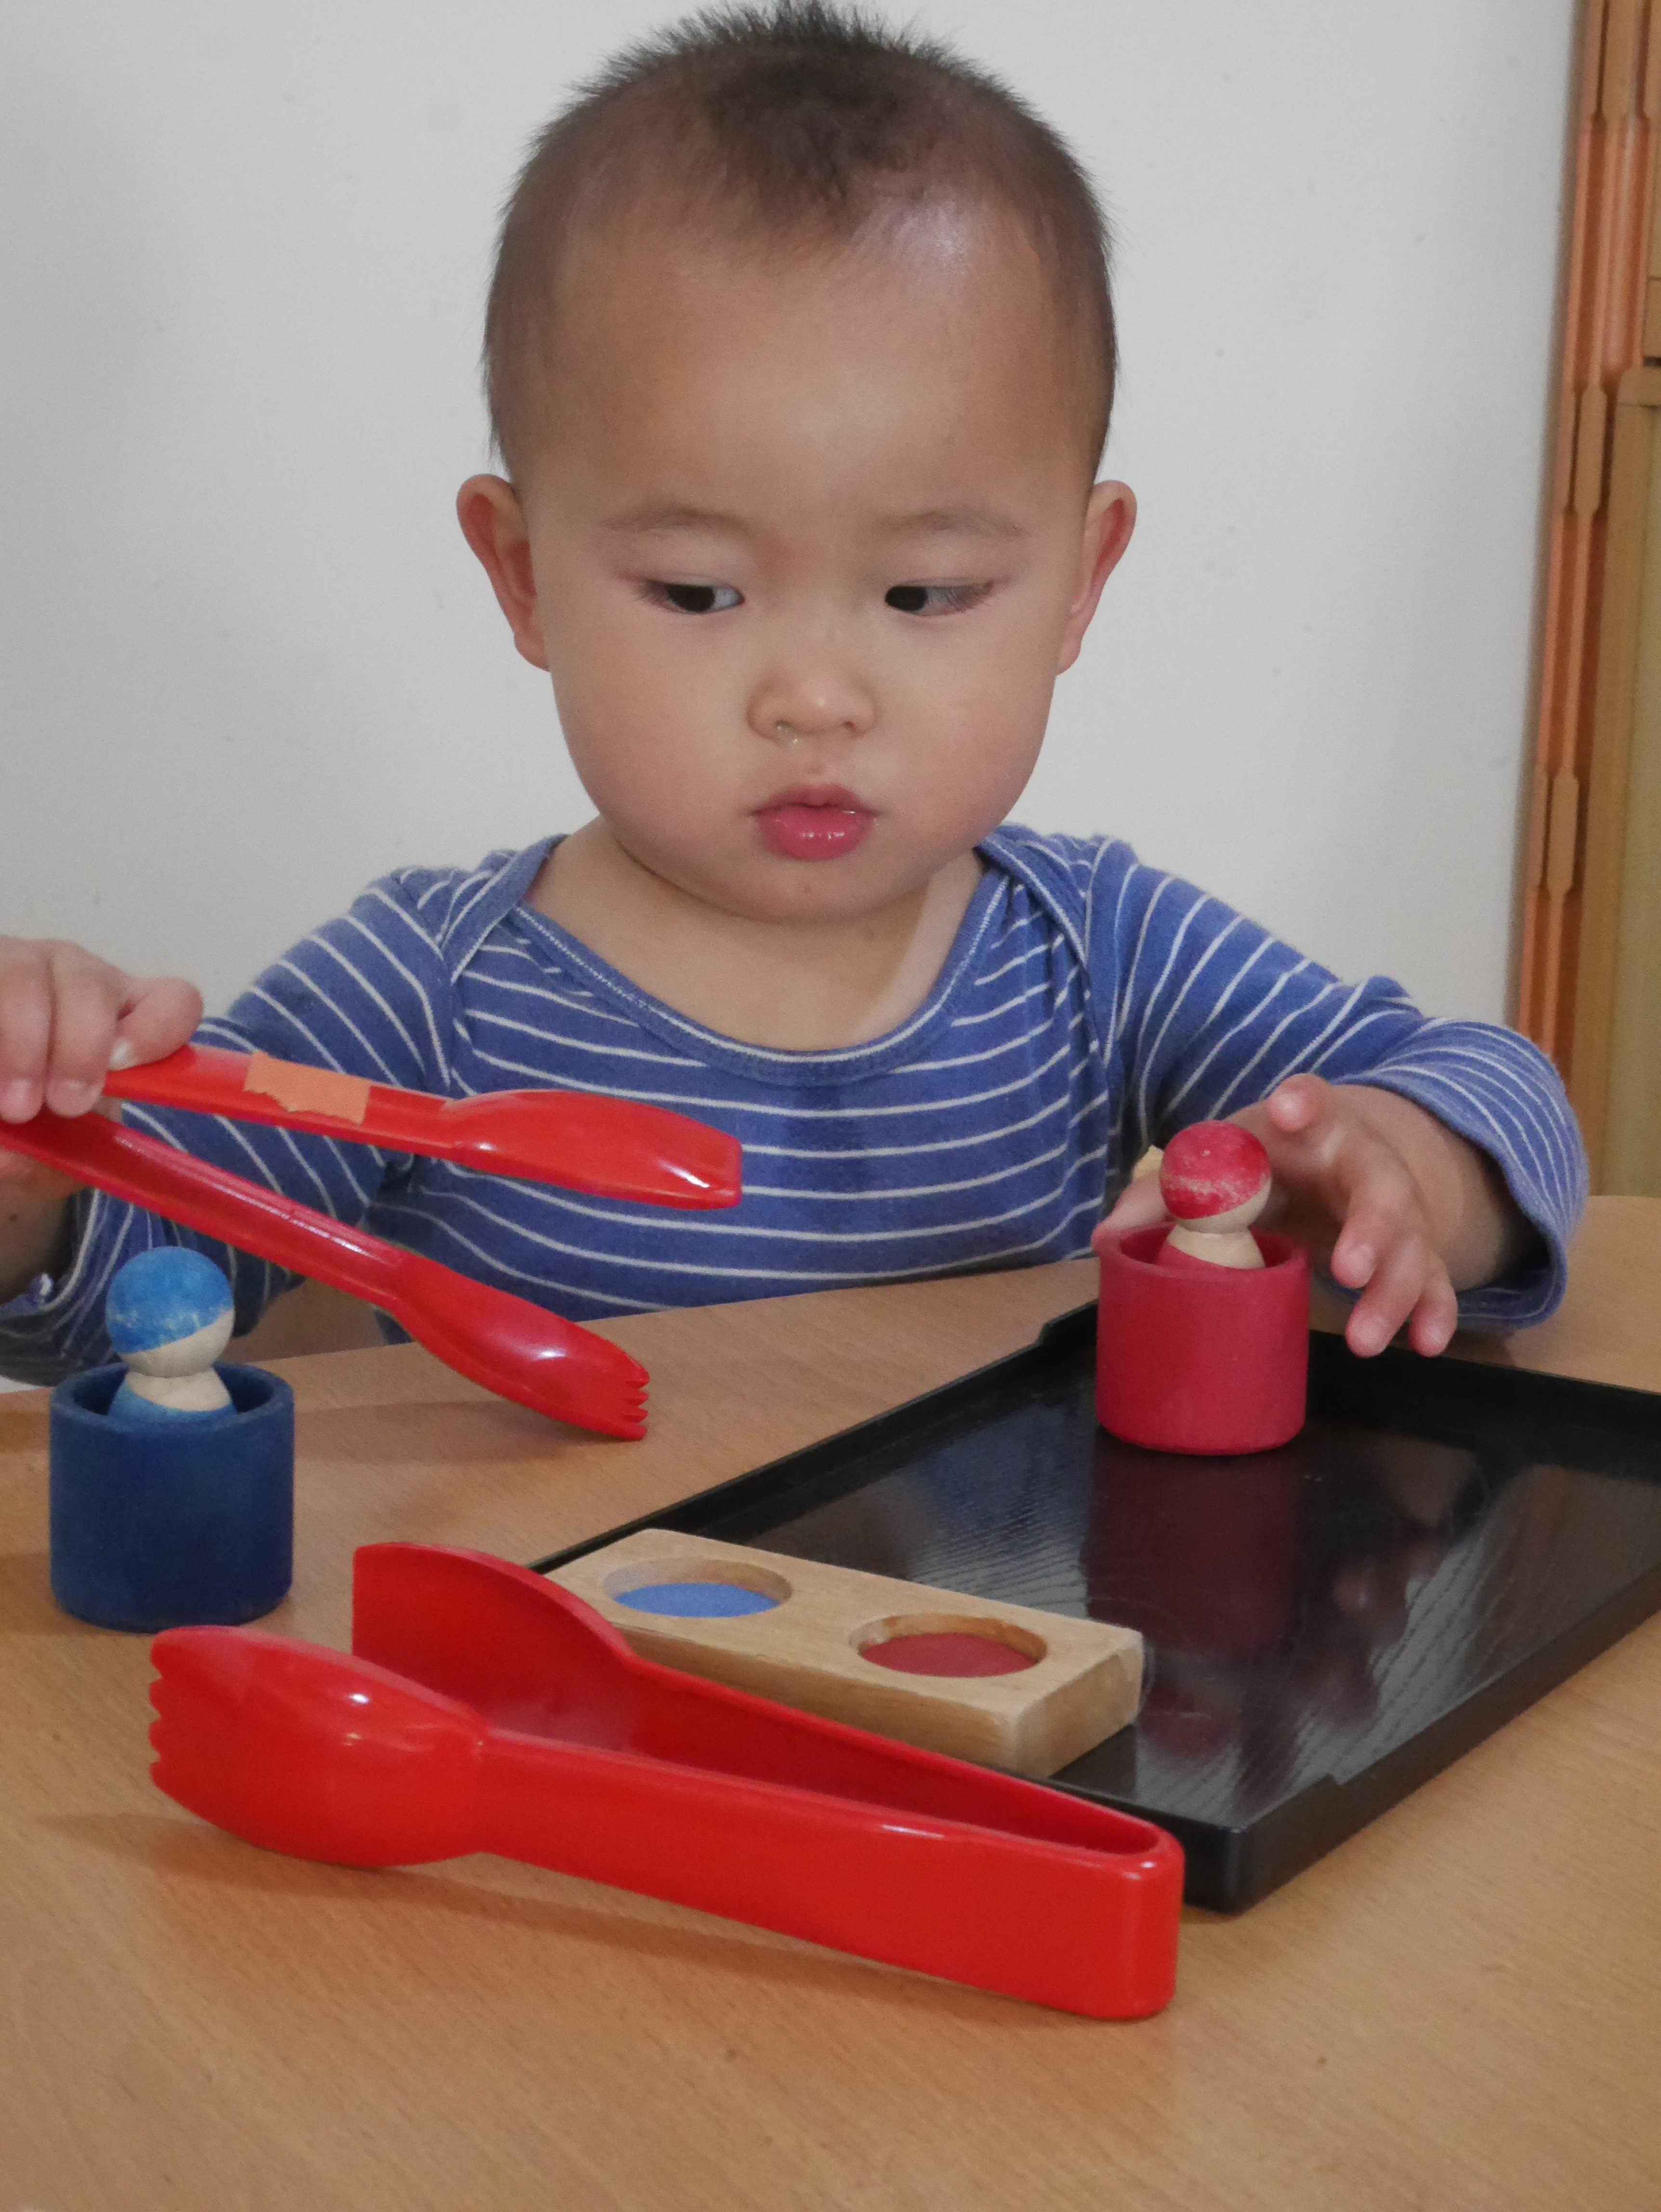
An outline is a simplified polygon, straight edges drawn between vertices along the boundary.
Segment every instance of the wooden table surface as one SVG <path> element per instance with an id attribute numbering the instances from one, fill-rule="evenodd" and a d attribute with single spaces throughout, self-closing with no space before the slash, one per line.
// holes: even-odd
<path id="1" fill-rule="evenodd" d="M 1187 1912 L 1176 2002 L 1148 2023 L 1093 2024 L 875 1966 L 650 1900 L 482 1858 L 412 1872 L 355 1874 L 257 1853 L 184 1815 L 147 1781 L 147 1641 L 85 1629 L 54 1611 L 47 1588 L 45 1395 L 0 1397 L 0 2212 L 675 2212 L 1195 2209 L 1198 2212 L 1657 2212 L 1661 2206 L 1661 1619 L 1652 1622 L 1289 1886 L 1235 1920 Z M 471 1545 L 526 1559 L 664 1504 L 1018 1348 L 1047 1316 L 1093 1295 L 1086 1262 L 1018 1273 L 636 1318 L 613 1329 L 654 1370 L 654 1433 L 638 1446 L 587 1440 L 484 1395 L 414 1348 L 321 1355 L 287 1364 L 301 1407 L 296 1588 L 271 1626 L 344 1644 L 353 1547 L 387 1536 Z M 1595 1201 L 1565 1311 L 1545 1328 L 1478 1355 L 1661 1389 L 1661 1201 Z"/>

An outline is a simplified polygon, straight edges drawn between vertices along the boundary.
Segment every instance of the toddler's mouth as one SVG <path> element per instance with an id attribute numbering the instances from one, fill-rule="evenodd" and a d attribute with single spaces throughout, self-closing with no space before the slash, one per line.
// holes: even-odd
<path id="1" fill-rule="evenodd" d="M 840 786 L 794 786 L 756 811 L 755 818 L 764 842 L 779 856 L 797 860 L 830 860 L 854 851 L 866 838 L 876 817 L 854 794 Z"/>

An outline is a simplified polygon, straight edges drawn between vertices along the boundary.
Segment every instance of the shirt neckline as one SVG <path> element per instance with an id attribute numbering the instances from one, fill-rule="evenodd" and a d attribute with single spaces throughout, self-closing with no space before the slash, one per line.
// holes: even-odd
<path id="1" fill-rule="evenodd" d="M 594 992 L 691 1061 L 724 1066 L 757 1080 L 785 1085 L 829 1085 L 864 1078 L 913 1058 L 945 1022 L 1013 878 L 985 844 L 976 848 L 987 864 L 933 986 L 920 1006 L 894 1030 L 865 1042 L 848 1047 L 800 1051 L 751 1045 L 704 1026 L 646 992 L 569 932 L 526 902 L 529 890 L 544 860 L 563 838 L 556 835 L 529 849 L 534 857 L 508 916 L 543 949 L 577 972 Z"/>

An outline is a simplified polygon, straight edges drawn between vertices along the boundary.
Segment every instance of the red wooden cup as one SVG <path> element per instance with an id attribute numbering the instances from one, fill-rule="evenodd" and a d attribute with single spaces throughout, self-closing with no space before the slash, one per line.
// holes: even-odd
<path id="1" fill-rule="evenodd" d="M 1109 1432 L 1131 1443 L 1174 1453 L 1232 1455 L 1271 1449 L 1297 1435 L 1305 1419 L 1311 1279 L 1308 1261 L 1300 1249 L 1272 1232 L 1255 1232 L 1266 1264 L 1259 1270 L 1200 1264 L 1178 1269 L 1155 1265 L 1168 1225 L 1129 1231 L 1110 1243 L 1101 1261 L 1097 1397 L 1098 1418 Z"/>

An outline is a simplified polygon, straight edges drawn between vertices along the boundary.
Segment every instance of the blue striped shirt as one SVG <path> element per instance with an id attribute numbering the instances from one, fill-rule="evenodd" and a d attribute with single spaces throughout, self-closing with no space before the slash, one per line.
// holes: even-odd
<path id="1" fill-rule="evenodd" d="M 1347 985 L 1214 898 L 1140 862 L 1121 842 L 1045 836 L 1007 825 L 981 848 L 985 872 L 934 987 L 904 1024 L 874 1042 L 813 1053 L 764 1049 L 715 1034 L 646 994 L 523 901 L 551 845 L 492 855 L 476 871 L 407 869 L 384 878 L 271 969 L 199 1037 L 453 1097 L 529 1085 L 598 1092 L 666 1105 L 732 1133 L 744 1146 L 745 1196 L 730 1212 L 681 1213 L 558 1190 L 317 1136 L 130 1105 L 132 1126 L 576 1320 L 1080 1255 L 1142 1152 L 1188 1122 L 1230 1114 L 1298 1070 L 1383 1085 L 1416 1101 L 1492 1155 L 1542 1240 L 1543 1260 L 1521 1277 L 1462 1298 L 1467 1321 L 1517 1326 L 1542 1318 L 1562 1294 L 1565 1248 L 1585 1195 L 1585 1157 L 1555 1071 L 1529 1042 L 1496 1026 L 1427 1018 L 1386 979 Z M 102 1298 L 113 1270 L 138 1250 L 167 1238 L 196 1243 L 228 1268 L 243 1331 L 291 1277 L 96 1193 L 81 1198 L 74 1263 L 0 1310 L 0 1368 L 36 1380 L 108 1358 Z"/>

